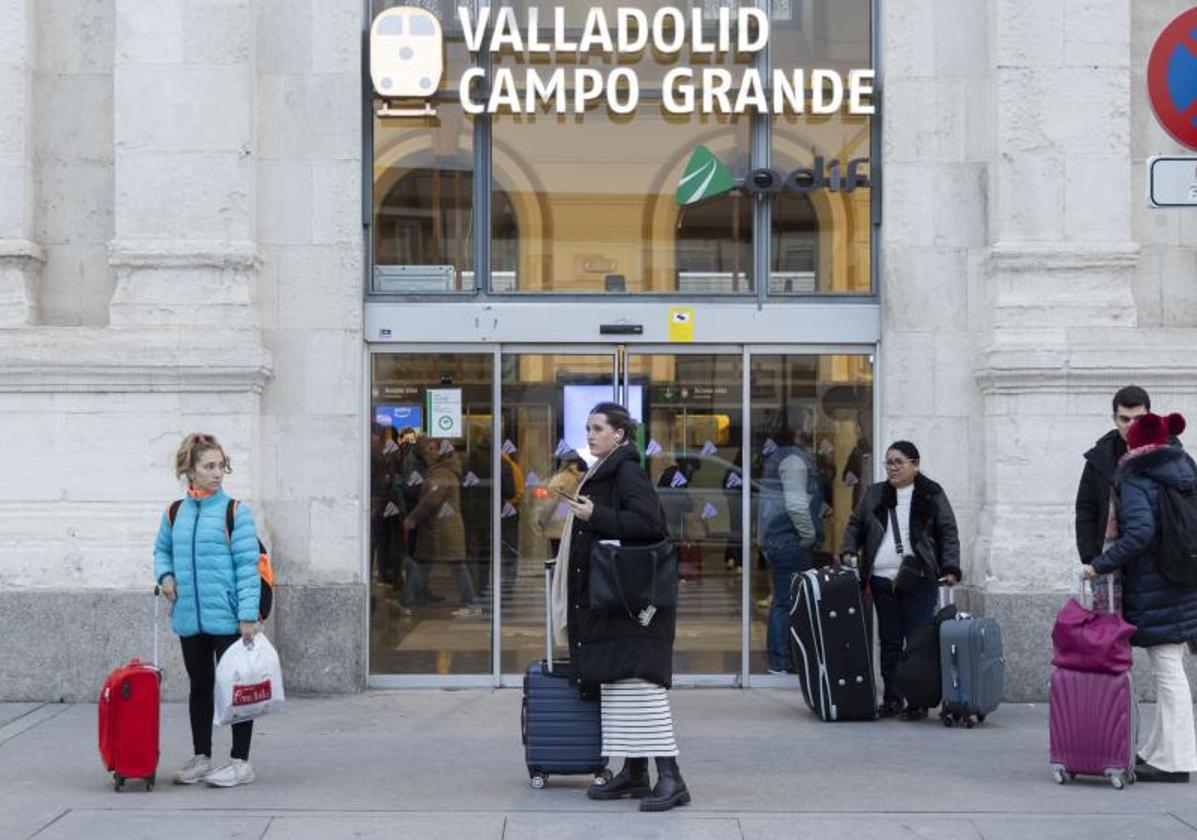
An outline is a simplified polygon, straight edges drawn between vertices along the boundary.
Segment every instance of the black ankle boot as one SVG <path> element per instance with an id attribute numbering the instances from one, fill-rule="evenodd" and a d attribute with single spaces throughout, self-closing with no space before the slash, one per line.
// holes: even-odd
<path id="1" fill-rule="evenodd" d="M 619 772 L 609 779 L 597 780 L 589 787 L 587 794 L 589 798 L 597 800 L 607 800 L 616 799 L 626 796 L 637 799 L 647 796 L 651 792 L 647 758 L 628 758 Z"/>
<path id="2" fill-rule="evenodd" d="M 676 757 L 657 757 L 656 762 L 658 774 L 657 782 L 651 794 L 640 800 L 640 811 L 666 811 L 677 805 L 685 805 L 691 801 L 691 797 L 681 776 Z"/>

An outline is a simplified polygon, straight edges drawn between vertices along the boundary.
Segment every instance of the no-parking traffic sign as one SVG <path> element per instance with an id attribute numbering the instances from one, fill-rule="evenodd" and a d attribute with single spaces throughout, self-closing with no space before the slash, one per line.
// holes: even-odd
<path id="1" fill-rule="evenodd" d="M 1157 39 L 1149 58 L 1147 76 L 1149 98 L 1158 121 L 1168 134 L 1178 142 L 1192 149 L 1197 149 L 1197 7 L 1183 13 L 1168 24 Z"/>

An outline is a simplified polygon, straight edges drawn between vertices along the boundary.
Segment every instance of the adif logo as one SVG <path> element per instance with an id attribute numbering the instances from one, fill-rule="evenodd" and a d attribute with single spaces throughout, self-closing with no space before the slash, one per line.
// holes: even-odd
<path id="1" fill-rule="evenodd" d="M 720 160 L 705 146 L 700 145 L 694 151 L 684 170 L 675 193 L 676 204 L 687 206 L 738 189 L 763 197 L 778 193 L 783 189 L 798 193 L 805 193 L 824 188 L 832 192 L 850 192 L 860 187 L 870 187 L 870 176 L 865 169 L 869 162 L 865 157 L 849 160 L 845 174 L 838 158 L 826 163 L 822 155 L 815 154 L 811 166 L 798 168 L 786 175 L 769 168 L 754 169 L 742 178 L 736 178 Z"/>
<path id="2" fill-rule="evenodd" d="M 427 10 L 417 7 L 403 6 L 386 10 L 376 17 L 371 27 L 370 72 L 375 90 L 387 100 L 377 112 L 379 116 L 414 116 L 435 115 L 436 110 L 426 99 L 435 93 L 440 83 L 444 68 L 443 55 L 443 32 L 439 20 Z M 417 107 L 397 105 L 394 101 L 425 99 Z"/>

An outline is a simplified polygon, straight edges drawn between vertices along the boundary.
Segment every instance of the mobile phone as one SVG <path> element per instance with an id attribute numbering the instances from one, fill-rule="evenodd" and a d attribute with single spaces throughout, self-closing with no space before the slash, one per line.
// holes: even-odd
<path id="1" fill-rule="evenodd" d="M 566 499 L 573 502 L 577 503 L 580 501 L 576 495 L 571 495 L 567 493 L 560 489 L 554 489 L 553 491 L 559 498 Z"/>

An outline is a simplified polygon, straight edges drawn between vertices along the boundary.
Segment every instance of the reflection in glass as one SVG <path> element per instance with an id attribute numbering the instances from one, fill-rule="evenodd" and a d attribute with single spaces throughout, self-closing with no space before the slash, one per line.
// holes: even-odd
<path id="1" fill-rule="evenodd" d="M 809 567 L 829 564 L 838 550 L 848 518 L 872 477 L 872 363 L 867 355 L 753 355 L 751 367 L 752 442 L 749 448 L 755 501 L 750 543 L 753 551 L 751 646 L 750 666 L 753 673 L 784 672 L 792 666 L 788 645 L 789 574 Z M 771 636 L 774 642 L 771 654 L 768 649 Z"/>
<path id="2" fill-rule="evenodd" d="M 491 672 L 490 594 L 489 587 L 491 514 L 489 481 L 492 355 L 466 354 L 443 356 L 380 354 L 372 356 L 371 392 L 370 531 L 370 672 L 377 674 L 482 674 Z M 428 390 L 447 389 L 461 394 L 460 436 L 425 438 Z"/>
<path id="3" fill-rule="evenodd" d="M 437 116 L 399 121 L 377 119 L 375 125 L 374 174 L 374 290 L 378 292 L 445 292 L 474 290 L 475 282 L 473 267 L 473 163 L 472 122 L 456 104 L 440 103 Z"/>
<path id="4" fill-rule="evenodd" d="M 741 620 L 742 469 L 742 359 L 741 355 L 691 354 L 628 354 L 629 381 L 644 388 L 640 450 L 646 453 L 648 470 L 662 504 L 671 537 L 679 552 L 679 601 L 674 652 L 676 673 L 735 674 L 741 667 Z"/>
<path id="5" fill-rule="evenodd" d="M 839 114 L 829 117 L 775 117 L 773 123 L 773 168 L 784 175 L 803 169 L 808 177 L 821 178 L 824 184 L 803 194 L 785 188 L 774 198 L 771 245 L 771 294 L 827 293 L 862 294 L 871 291 L 871 189 L 861 184 L 850 190 L 846 186 L 854 160 L 858 160 L 855 170 L 861 178 L 870 175 L 869 163 L 871 134 L 870 119 Z M 840 178 L 841 190 L 830 189 L 834 165 Z"/>
<path id="6" fill-rule="evenodd" d="M 674 195 L 686 165 L 697 146 L 704 145 L 732 171 L 745 171 L 748 158 L 748 123 L 747 119 L 667 115 L 657 103 L 645 103 L 632 115 L 623 118 L 598 109 L 580 117 L 549 115 L 494 117 L 494 188 L 510 201 L 510 218 L 496 214 L 492 239 L 494 250 L 515 257 L 514 272 L 507 277 L 496 271 L 492 281 L 495 291 L 599 293 L 606 291 L 665 293 L 705 291 L 704 285 L 727 293 L 751 291 L 750 251 L 734 247 L 750 240 L 743 209 L 736 210 L 733 198 L 714 199 L 716 210 L 679 209 Z M 697 233 L 717 243 L 716 251 L 704 253 L 696 244 Z M 689 245 L 678 248 L 679 230 Z"/>
<path id="7" fill-rule="evenodd" d="M 599 401 L 613 399 L 614 354 L 503 354 L 502 359 L 501 394 L 503 409 L 500 448 L 502 475 L 500 519 L 502 568 L 501 666 L 504 673 L 521 673 L 529 662 L 545 657 L 544 561 L 556 556 L 567 511 L 554 490 L 576 489 L 588 457 L 584 426 L 589 408 Z"/>

